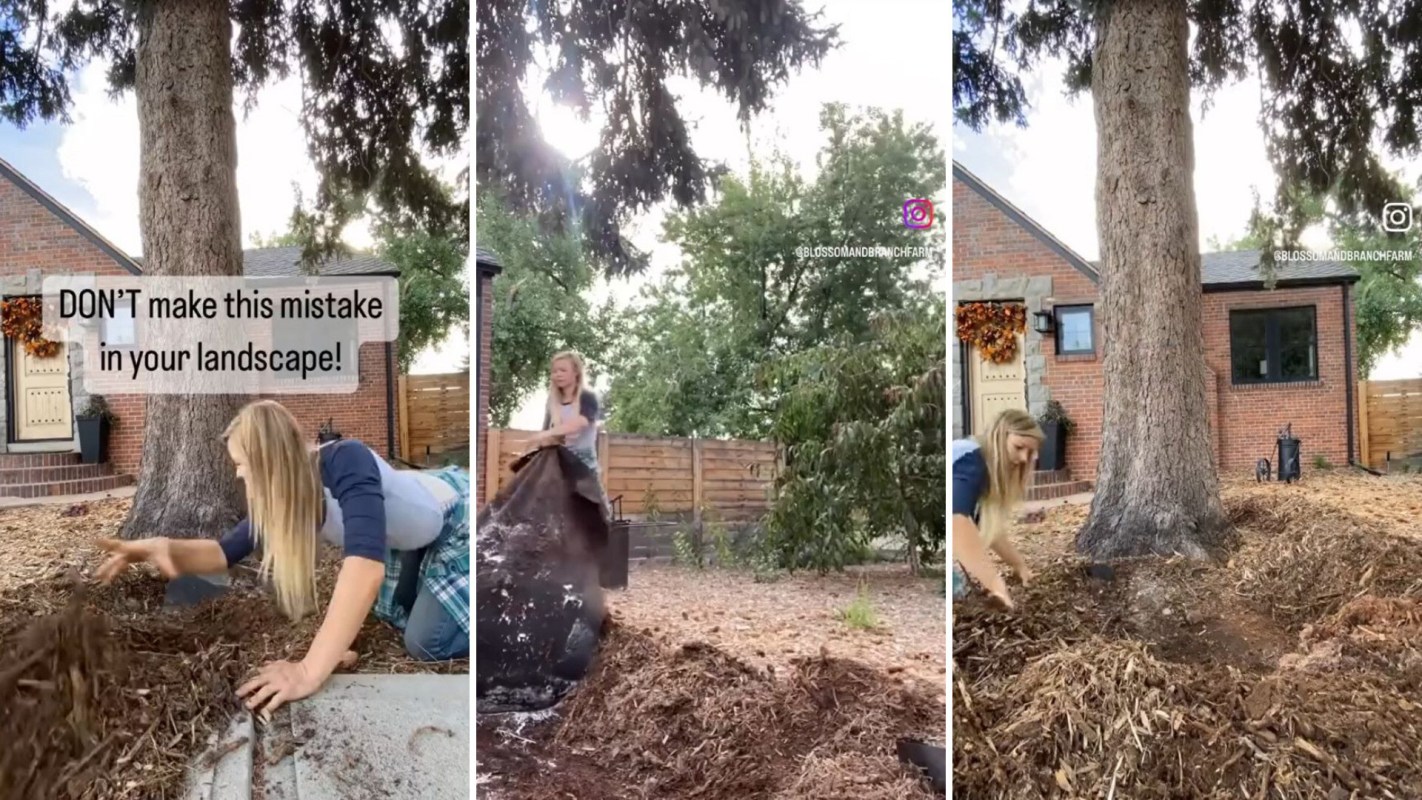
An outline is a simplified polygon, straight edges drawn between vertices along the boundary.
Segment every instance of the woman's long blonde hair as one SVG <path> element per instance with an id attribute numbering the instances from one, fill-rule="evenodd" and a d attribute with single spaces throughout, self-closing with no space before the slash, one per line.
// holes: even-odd
<path id="1" fill-rule="evenodd" d="M 557 352 L 550 360 L 550 372 L 552 366 L 561 360 L 567 361 L 573 365 L 576 377 L 572 401 L 574 408 L 579 408 L 581 395 L 584 390 L 585 372 L 584 360 L 580 354 L 571 350 Z M 545 429 L 555 427 L 562 422 L 560 408 L 562 401 L 562 392 L 553 382 L 550 374 L 547 407 L 547 424 Z"/>
<path id="2" fill-rule="evenodd" d="M 317 456 L 304 439 L 300 426 L 290 411 L 275 401 L 263 400 L 247 404 L 226 428 L 223 439 L 234 442 L 246 461 L 245 489 L 251 530 L 262 550 L 261 576 L 272 580 L 279 608 L 295 621 L 315 609 L 316 602 L 315 567 L 318 534 L 325 506 Z"/>
<path id="3" fill-rule="evenodd" d="M 1009 436 L 1016 435 L 1033 439 L 1040 445 L 1045 438 L 1042 428 L 1028 412 L 1017 409 L 1006 409 L 996 418 L 986 435 L 977 437 L 987 469 L 988 489 L 979 502 L 980 514 L 979 529 L 985 542 L 989 543 L 1009 529 L 1014 512 L 1026 494 L 1033 468 L 1032 464 L 1017 464 L 1012 461 L 1008 445 Z"/>

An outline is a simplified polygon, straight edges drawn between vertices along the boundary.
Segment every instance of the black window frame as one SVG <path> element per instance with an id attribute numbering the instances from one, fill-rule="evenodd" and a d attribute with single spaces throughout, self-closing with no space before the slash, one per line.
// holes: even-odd
<path id="1" fill-rule="evenodd" d="M 1320 345 L 1318 331 L 1318 310 L 1316 304 L 1297 305 L 1261 308 L 1248 308 L 1230 309 L 1227 321 L 1229 334 L 1231 384 L 1243 386 L 1316 383 L 1320 380 Z M 1283 313 L 1306 310 L 1310 313 L 1312 345 L 1314 349 L 1311 375 L 1307 377 L 1284 377 L 1278 374 L 1283 365 L 1278 316 Z M 1241 378 L 1236 372 L 1236 360 L 1234 322 L 1236 317 L 1261 316 L 1265 318 L 1265 355 L 1271 375 L 1261 378 Z"/>
<path id="2" fill-rule="evenodd" d="M 1094 304 L 1068 304 L 1053 307 L 1054 333 L 1054 344 L 1056 355 L 1061 356 L 1084 356 L 1096 354 L 1095 319 Z M 1079 312 L 1084 310 L 1087 315 L 1090 333 L 1090 347 L 1086 349 L 1075 349 L 1065 350 L 1062 346 L 1062 326 L 1061 322 L 1063 312 Z"/>

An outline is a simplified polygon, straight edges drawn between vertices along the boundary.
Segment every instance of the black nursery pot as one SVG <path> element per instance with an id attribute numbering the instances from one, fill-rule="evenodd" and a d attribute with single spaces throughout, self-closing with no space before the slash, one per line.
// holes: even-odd
<path id="1" fill-rule="evenodd" d="M 107 418 L 100 416 L 94 417 L 81 417 L 77 419 L 77 424 L 80 442 L 82 464 L 96 464 L 105 463 L 108 457 L 109 423 Z"/>
<path id="2" fill-rule="evenodd" d="M 1053 471 L 1065 469 L 1066 463 L 1066 436 L 1064 427 L 1061 422 L 1044 422 L 1040 423 L 1045 436 L 1039 456 L 1038 469 L 1044 471 Z"/>

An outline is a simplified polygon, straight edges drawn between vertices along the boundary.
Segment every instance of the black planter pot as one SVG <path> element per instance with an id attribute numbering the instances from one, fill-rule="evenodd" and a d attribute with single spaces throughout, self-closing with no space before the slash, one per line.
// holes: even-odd
<path id="1" fill-rule="evenodd" d="M 82 464 L 98 464 L 107 462 L 110 425 L 107 418 L 100 416 L 94 417 L 80 417 L 76 420 L 78 428 L 80 443 Z"/>
<path id="2" fill-rule="evenodd" d="M 1045 438 L 1039 456 L 1038 469 L 1042 471 L 1053 471 L 1065 469 L 1066 463 L 1066 433 L 1062 422 L 1040 422 Z"/>

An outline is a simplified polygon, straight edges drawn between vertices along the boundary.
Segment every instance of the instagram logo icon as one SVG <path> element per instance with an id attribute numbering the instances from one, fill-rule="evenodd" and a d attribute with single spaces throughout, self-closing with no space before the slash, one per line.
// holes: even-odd
<path id="1" fill-rule="evenodd" d="M 927 199 L 910 199 L 904 202 L 902 211 L 904 225 L 911 229 L 928 229 L 932 227 L 934 215 L 933 203 Z"/>

